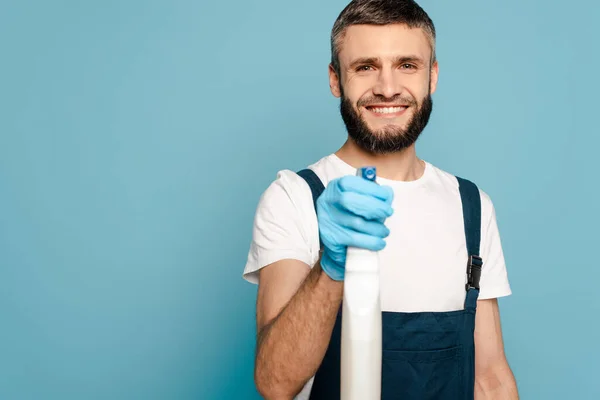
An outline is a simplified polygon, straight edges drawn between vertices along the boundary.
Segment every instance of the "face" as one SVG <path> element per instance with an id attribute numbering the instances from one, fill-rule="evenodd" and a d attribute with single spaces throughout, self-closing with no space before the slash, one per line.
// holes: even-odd
<path id="1" fill-rule="evenodd" d="M 431 66 L 431 47 L 425 33 L 419 28 L 412 29 L 400 24 L 382 26 L 370 25 L 355 25 L 348 28 L 342 42 L 339 55 L 340 67 L 340 76 L 330 67 L 330 86 L 333 94 L 341 99 L 340 110 L 349 135 L 360 147 L 371 153 L 381 154 L 399 151 L 413 145 L 427 124 L 432 108 L 431 94 L 435 91 L 438 73 L 437 63 Z"/>

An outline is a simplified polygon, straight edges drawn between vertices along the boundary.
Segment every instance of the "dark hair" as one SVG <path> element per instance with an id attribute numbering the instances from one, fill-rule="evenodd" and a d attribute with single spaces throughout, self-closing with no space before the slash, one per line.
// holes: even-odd
<path id="1" fill-rule="evenodd" d="M 435 44 L 436 34 L 434 24 L 425 11 L 413 0 L 352 0 L 342 11 L 335 22 L 331 34 L 331 49 L 332 57 L 331 62 L 336 73 L 340 74 L 339 53 L 339 46 L 347 28 L 352 25 L 363 24 L 379 25 L 398 24 L 404 24 L 411 28 L 420 28 L 424 30 L 429 39 L 432 51 L 432 55 L 431 62 L 434 63 L 436 59 L 435 50 Z"/>

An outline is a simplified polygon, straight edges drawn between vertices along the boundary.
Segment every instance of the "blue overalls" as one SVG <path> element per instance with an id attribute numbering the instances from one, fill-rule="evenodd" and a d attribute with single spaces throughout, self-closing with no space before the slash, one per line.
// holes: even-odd
<path id="1" fill-rule="evenodd" d="M 465 262 L 467 278 L 464 309 L 450 312 L 420 312 L 410 313 L 382 311 L 382 400 L 470 400 L 474 399 L 475 361 L 474 334 L 476 308 L 479 291 L 479 283 L 483 262 L 479 255 L 480 241 L 481 206 L 479 191 L 475 184 L 465 179 L 457 177 L 461 197 L 468 258 Z M 340 399 L 341 311 L 340 307 L 327 351 L 315 375 L 310 395 L 311 400 L 336 400 Z M 305 169 L 297 173 L 310 185 L 314 203 L 325 187 L 312 169 Z"/>

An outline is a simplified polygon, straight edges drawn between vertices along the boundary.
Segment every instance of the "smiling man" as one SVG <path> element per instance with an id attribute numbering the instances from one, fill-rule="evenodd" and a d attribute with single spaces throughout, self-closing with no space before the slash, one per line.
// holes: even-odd
<path id="1" fill-rule="evenodd" d="M 258 335 L 255 374 L 256 389 L 267 399 L 340 399 L 340 360 L 341 308 L 346 250 L 349 245 L 379 251 L 380 261 L 383 346 L 382 363 L 382 399 L 422 400 L 429 399 L 518 399 L 516 384 L 504 352 L 497 298 L 511 294 L 494 207 L 490 197 L 472 182 L 451 174 L 416 156 L 415 142 L 428 123 L 438 78 L 438 65 L 435 54 L 435 28 L 427 14 L 412 0 L 354 0 L 341 12 L 333 27 L 331 38 L 332 60 L 328 70 L 331 93 L 340 99 L 341 116 L 349 133 L 346 142 L 337 150 L 296 173 L 283 169 L 261 197 L 255 216 L 252 241 L 243 278 L 258 285 L 257 312 Z M 368 165 L 377 167 L 377 184 L 355 177 L 356 169 Z"/>

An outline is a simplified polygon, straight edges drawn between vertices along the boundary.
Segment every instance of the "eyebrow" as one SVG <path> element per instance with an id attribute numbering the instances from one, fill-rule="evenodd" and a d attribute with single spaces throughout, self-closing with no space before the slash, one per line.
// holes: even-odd
<path id="1" fill-rule="evenodd" d="M 415 55 L 408 55 L 404 56 L 398 56 L 394 58 L 394 64 L 401 64 L 409 62 L 420 64 L 425 64 L 424 60 L 420 57 Z M 367 64 L 379 64 L 381 60 L 377 57 L 362 57 L 358 58 L 351 62 L 349 68 L 353 69 L 360 65 Z"/>

